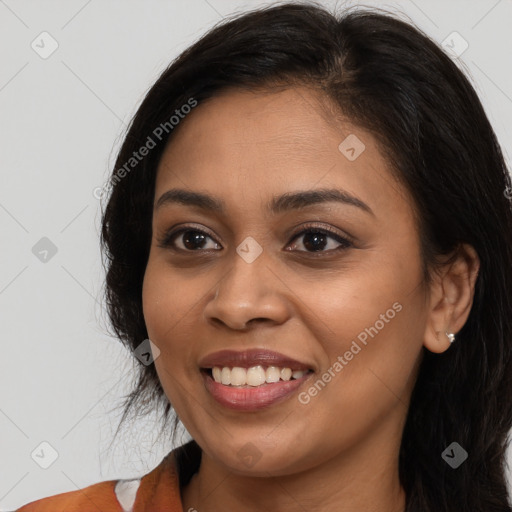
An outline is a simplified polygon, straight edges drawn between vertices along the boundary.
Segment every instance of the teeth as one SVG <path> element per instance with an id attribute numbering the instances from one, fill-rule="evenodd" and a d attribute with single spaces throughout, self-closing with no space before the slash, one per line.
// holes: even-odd
<path id="1" fill-rule="evenodd" d="M 282 368 L 280 372 L 280 378 L 285 381 L 287 381 L 291 379 L 292 375 L 292 370 L 289 368 Z"/>
<path id="2" fill-rule="evenodd" d="M 227 385 L 231 384 L 231 372 L 229 368 L 225 367 L 223 367 L 221 373 L 221 380 L 222 384 Z"/>
<path id="3" fill-rule="evenodd" d="M 247 378 L 245 369 L 237 367 L 236 367 L 231 370 L 231 385 L 238 386 L 247 384 L 246 383 L 246 378 Z M 230 370 L 227 367 L 226 370 Z"/>
<path id="4" fill-rule="evenodd" d="M 248 369 L 246 373 L 246 383 L 251 386 L 258 386 L 264 383 L 266 379 L 265 371 L 262 366 L 256 366 Z M 239 369 L 243 371 L 242 367 Z"/>
<path id="5" fill-rule="evenodd" d="M 276 367 L 272 366 L 268 367 L 265 373 L 266 373 L 266 382 L 270 383 L 274 382 L 278 382 L 280 379 L 280 369 Z"/>
<path id="6" fill-rule="evenodd" d="M 265 383 L 274 383 L 280 380 L 284 381 L 288 381 L 292 379 L 299 379 L 308 373 L 308 371 L 296 370 L 294 371 L 290 368 L 281 368 L 274 366 L 270 366 L 266 368 L 260 365 L 256 365 L 247 369 L 239 367 L 229 368 L 231 367 L 213 367 L 212 370 L 213 379 L 217 382 L 226 385 L 237 386 L 243 386 L 247 385 L 255 387 L 259 386 Z"/>

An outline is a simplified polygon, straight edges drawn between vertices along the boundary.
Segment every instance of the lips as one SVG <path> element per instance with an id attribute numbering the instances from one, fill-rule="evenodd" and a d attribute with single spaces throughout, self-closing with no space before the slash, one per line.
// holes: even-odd
<path id="1" fill-rule="evenodd" d="M 211 369 L 214 367 L 238 367 L 247 369 L 259 365 L 266 367 L 273 366 L 283 368 L 290 368 L 293 370 L 300 370 L 304 371 L 313 370 L 312 365 L 296 360 L 292 358 L 276 352 L 263 349 L 252 349 L 244 351 L 240 351 L 226 350 L 215 352 L 206 356 L 199 361 L 200 368 L 204 370 Z"/>
<path id="2" fill-rule="evenodd" d="M 289 398 L 312 377 L 313 373 L 312 365 L 294 359 L 279 353 L 262 349 L 253 349 L 239 352 L 231 350 L 226 350 L 210 354 L 200 360 L 200 367 L 206 389 L 215 401 L 221 405 L 228 408 L 246 412 L 259 410 L 281 402 Z"/>
<path id="3" fill-rule="evenodd" d="M 311 374 L 308 374 L 299 379 L 285 382 L 281 381 L 271 384 L 265 384 L 261 386 L 252 388 L 241 387 L 243 388 L 226 386 L 216 382 L 209 376 L 203 374 L 205 387 L 209 394 L 217 403 L 226 408 L 243 412 L 255 412 L 283 402 L 283 401 L 291 398 L 311 378 Z"/>

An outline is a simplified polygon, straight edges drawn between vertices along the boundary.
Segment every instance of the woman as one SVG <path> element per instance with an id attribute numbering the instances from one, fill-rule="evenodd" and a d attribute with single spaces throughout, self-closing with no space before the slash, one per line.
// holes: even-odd
<path id="1" fill-rule="evenodd" d="M 170 452 L 152 472 L 134 481 L 110 481 L 27 504 L 19 512 L 94 510 L 146 512 L 241 510 L 396 511 L 510 511 L 504 468 L 507 435 L 511 427 L 512 245 L 511 183 L 498 142 L 473 88 L 451 59 L 421 31 L 392 16 L 368 10 L 347 11 L 336 18 L 319 6 L 289 3 L 246 13 L 217 26 L 175 60 L 149 91 L 133 120 L 117 159 L 103 221 L 102 240 L 107 260 L 106 290 L 110 317 L 116 333 L 142 363 L 138 383 L 126 403 L 124 422 L 130 409 L 143 412 L 163 405 L 166 421 L 174 410 L 194 440 Z"/>

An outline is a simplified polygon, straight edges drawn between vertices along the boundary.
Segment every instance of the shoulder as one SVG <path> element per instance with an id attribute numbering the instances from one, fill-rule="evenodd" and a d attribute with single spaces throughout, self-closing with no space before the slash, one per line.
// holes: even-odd
<path id="1" fill-rule="evenodd" d="M 191 477 L 198 469 L 201 457 L 201 450 L 193 440 L 175 449 L 167 454 L 156 468 L 147 474 L 139 478 L 132 479 L 103 481 L 78 490 L 58 494 L 33 501 L 16 510 L 16 512 L 153 512 L 182 512 L 182 506 L 180 494 L 180 487 L 186 485 Z"/>
<path id="2" fill-rule="evenodd" d="M 107 512 L 130 512 L 133 501 L 129 504 L 129 500 L 132 496 L 134 500 L 137 490 L 134 485 L 128 487 L 125 480 L 111 480 L 93 484 L 82 489 L 58 494 L 40 499 L 29 503 L 20 508 L 15 512 L 55 512 L 59 511 L 74 512 L 83 512 L 89 510 L 101 510 Z M 142 479 L 138 479 L 133 481 L 138 487 Z M 131 490 L 133 494 L 129 494 Z"/>

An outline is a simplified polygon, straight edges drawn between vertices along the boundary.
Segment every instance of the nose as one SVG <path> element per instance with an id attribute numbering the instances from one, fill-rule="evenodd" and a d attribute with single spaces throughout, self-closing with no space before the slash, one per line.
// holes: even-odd
<path id="1" fill-rule="evenodd" d="M 283 323 L 289 318 L 291 309 L 285 293 L 286 287 L 270 266 L 263 253 L 255 261 L 248 263 L 235 252 L 232 266 L 218 283 L 215 290 L 215 294 L 205 307 L 204 314 L 208 322 L 235 330 L 246 330 L 258 323 L 267 323 L 271 325 L 277 325 Z"/>

